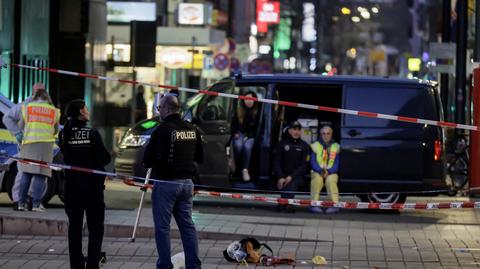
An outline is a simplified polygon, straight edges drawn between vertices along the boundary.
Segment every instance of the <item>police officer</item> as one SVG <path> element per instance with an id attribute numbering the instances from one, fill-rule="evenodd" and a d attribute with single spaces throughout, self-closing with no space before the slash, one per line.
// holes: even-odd
<path id="1" fill-rule="evenodd" d="M 276 180 L 277 189 L 284 192 L 280 197 L 289 199 L 294 198 L 294 194 L 292 192 L 298 191 L 298 190 L 304 182 L 304 176 L 307 170 L 308 164 L 308 157 L 310 153 L 310 148 L 308 144 L 301 139 L 301 124 L 297 121 L 293 121 L 287 126 L 285 136 L 276 147 L 274 151 L 272 163 L 273 169 L 273 174 L 277 181 Z M 290 205 L 279 205 L 278 210 L 281 211 L 285 210 L 286 212 L 293 213 L 295 209 Z"/>
<path id="2" fill-rule="evenodd" d="M 192 177 L 195 171 L 194 162 L 203 163 L 203 153 L 201 137 L 196 127 L 182 120 L 179 113 L 180 109 L 179 101 L 175 94 L 169 93 L 160 99 L 158 108 L 160 116 L 163 121 L 152 134 L 150 141 L 145 150 L 144 161 L 145 167 L 152 168 L 152 178 L 162 180 L 163 182 L 155 181 L 152 193 L 152 206 L 155 229 L 155 237 L 158 254 L 157 269 L 169 269 L 173 268 L 170 255 L 170 225 L 172 213 L 179 228 L 181 235 L 185 257 L 186 269 L 194 269 L 201 268 L 201 262 L 198 256 L 198 241 L 195 227 L 192 218 L 193 194 L 193 186 Z"/>
<path id="3" fill-rule="evenodd" d="M 105 176 L 69 170 L 65 170 L 65 210 L 69 220 L 68 238 L 70 259 L 70 264 L 71 268 L 82 268 L 95 269 L 99 267 L 104 230 L 104 216 L 105 212 L 104 195 L 103 193 Z M 109 153 L 104 146 L 101 136 L 97 130 L 86 126 L 89 119 L 89 112 L 84 100 L 74 100 L 69 103 L 66 109 L 66 114 L 68 119 L 59 137 L 59 144 L 64 157 L 65 164 L 99 170 L 103 170 L 106 165 L 110 162 L 111 158 Z M 88 255 L 85 268 L 85 259 L 82 252 L 82 229 L 84 212 L 86 215 L 89 238 L 88 243 Z"/>

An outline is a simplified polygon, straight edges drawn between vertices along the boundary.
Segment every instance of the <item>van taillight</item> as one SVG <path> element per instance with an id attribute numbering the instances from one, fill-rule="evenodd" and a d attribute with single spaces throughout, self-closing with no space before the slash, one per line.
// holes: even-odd
<path id="1" fill-rule="evenodd" d="M 437 140 L 434 143 L 434 160 L 436 161 L 440 160 L 442 153 L 442 146 L 441 141 Z"/>

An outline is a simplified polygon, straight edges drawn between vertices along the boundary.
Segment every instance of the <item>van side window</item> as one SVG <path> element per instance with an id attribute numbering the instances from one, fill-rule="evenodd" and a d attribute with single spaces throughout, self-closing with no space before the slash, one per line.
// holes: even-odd
<path id="1" fill-rule="evenodd" d="M 200 120 L 204 122 L 213 121 L 227 121 L 231 117 L 230 113 L 231 109 L 232 99 L 219 96 L 209 96 L 204 97 L 198 107 L 197 116 Z M 212 91 L 227 93 L 231 93 L 231 84 L 226 83 L 216 85 Z"/>
<path id="2" fill-rule="evenodd" d="M 437 120 L 436 114 L 432 109 L 432 98 L 429 98 L 429 93 L 427 89 L 421 88 L 348 88 L 346 97 L 345 108 L 347 109 L 394 115 L 417 118 L 424 118 L 432 120 Z M 413 124 L 399 122 L 380 119 L 373 119 L 364 117 L 349 115 L 344 115 L 345 126 L 352 127 L 405 127 L 407 124 L 413 128 Z"/>

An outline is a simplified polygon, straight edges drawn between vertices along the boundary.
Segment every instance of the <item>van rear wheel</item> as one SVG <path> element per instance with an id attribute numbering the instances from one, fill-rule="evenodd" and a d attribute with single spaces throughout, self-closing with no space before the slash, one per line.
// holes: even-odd
<path id="1" fill-rule="evenodd" d="M 367 193 L 369 194 L 364 194 L 359 196 L 362 202 L 377 203 L 403 203 L 405 202 L 407 197 L 405 194 L 395 193 Z"/>

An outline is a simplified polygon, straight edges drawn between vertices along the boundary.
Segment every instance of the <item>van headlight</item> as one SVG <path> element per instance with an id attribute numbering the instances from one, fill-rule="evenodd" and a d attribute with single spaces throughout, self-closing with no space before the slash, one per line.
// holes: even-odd
<path id="1" fill-rule="evenodd" d="M 150 138 L 150 136 L 148 135 L 136 135 L 130 134 L 126 136 L 125 136 L 119 146 L 120 148 L 135 147 L 141 147 L 145 145 L 148 141 Z"/>

